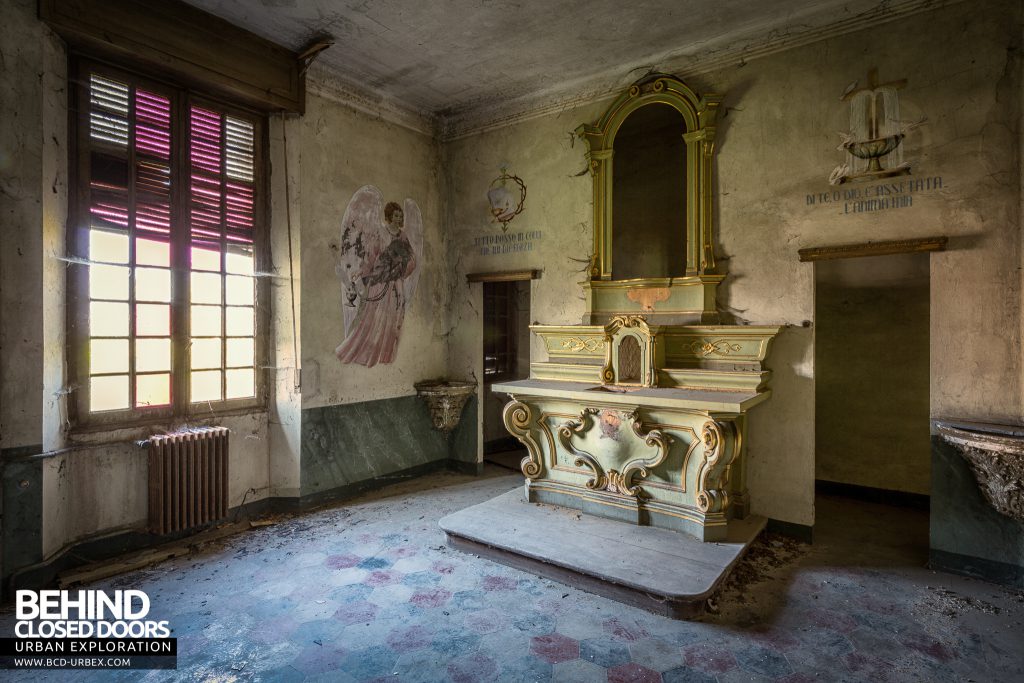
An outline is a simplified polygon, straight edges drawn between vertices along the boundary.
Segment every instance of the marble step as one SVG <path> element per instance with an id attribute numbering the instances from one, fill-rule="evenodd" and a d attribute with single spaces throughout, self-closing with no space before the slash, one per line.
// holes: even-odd
<path id="1" fill-rule="evenodd" d="M 587 515 L 575 509 L 527 502 L 519 488 L 447 516 L 438 522 L 452 547 L 631 605 L 676 618 L 691 618 L 702 614 L 706 600 L 711 597 L 752 542 L 765 527 L 766 519 L 755 515 L 730 522 L 728 538 L 721 542 L 702 542 L 686 534 Z"/>

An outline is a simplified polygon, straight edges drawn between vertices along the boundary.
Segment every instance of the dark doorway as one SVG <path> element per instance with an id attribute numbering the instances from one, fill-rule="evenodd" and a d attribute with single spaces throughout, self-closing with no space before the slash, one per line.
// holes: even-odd
<path id="1" fill-rule="evenodd" d="M 930 278 L 928 253 L 913 253 L 816 262 L 815 268 L 815 369 L 816 476 L 818 493 L 857 497 L 883 503 L 927 508 L 931 476 L 929 381 Z"/>
<path id="2" fill-rule="evenodd" d="M 484 384 L 483 433 L 485 461 L 518 470 L 520 461 L 526 453 L 518 441 L 507 432 L 502 421 L 502 412 L 508 396 L 492 392 L 492 383 L 527 378 L 529 374 L 530 336 L 529 328 L 530 312 L 530 279 L 504 282 L 483 282 L 483 350 Z"/>

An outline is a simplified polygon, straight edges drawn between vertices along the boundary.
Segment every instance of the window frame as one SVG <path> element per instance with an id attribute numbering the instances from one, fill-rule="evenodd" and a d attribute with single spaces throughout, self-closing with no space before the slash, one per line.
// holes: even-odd
<path id="1" fill-rule="evenodd" d="M 235 104 L 161 74 L 148 73 L 90 55 L 73 52 L 69 55 L 68 218 L 65 232 L 66 250 L 70 258 L 67 280 L 66 348 L 69 384 L 75 388 L 67 404 L 68 418 L 72 430 L 111 429 L 267 409 L 268 391 L 265 372 L 270 326 L 270 288 L 266 277 L 254 276 L 254 370 L 255 393 L 253 397 L 194 403 L 190 402 L 190 248 L 192 240 L 189 219 L 189 112 L 192 104 L 250 121 L 254 125 L 253 240 L 254 273 L 266 272 L 269 261 L 268 121 L 266 113 Z M 89 322 L 89 263 L 77 260 L 88 255 L 90 190 L 89 78 L 93 73 L 168 97 L 172 111 L 170 223 L 171 277 L 170 323 L 171 327 L 171 404 L 165 406 L 135 407 L 119 410 L 90 412 L 89 407 L 90 345 Z M 134 205 L 134 152 L 129 145 L 129 206 Z M 226 305 L 224 295 L 225 238 L 222 230 L 221 244 L 222 310 Z M 134 396 L 135 364 L 129 360 L 129 396 Z M 134 240 L 129 239 L 129 269 L 134 267 Z M 130 359 L 137 331 L 129 326 Z M 134 304 L 134 287 L 129 294 L 129 308 Z M 222 370 L 227 361 L 222 340 Z M 223 319 L 221 340 L 226 339 Z"/>

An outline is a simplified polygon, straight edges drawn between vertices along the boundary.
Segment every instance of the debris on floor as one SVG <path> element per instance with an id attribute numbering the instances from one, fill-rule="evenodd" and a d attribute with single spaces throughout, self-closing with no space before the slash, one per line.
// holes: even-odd
<path id="1" fill-rule="evenodd" d="M 757 584 L 771 579 L 776 570 L 794 564 L 806 551 L 808 546 L 789 537 L 774 533 L 765 532 L 753 543 L 735 566 L 719 591 L 715 602 L 738 603 L 746 603 L 749 598 L 749 592 Z"/>
<path id="2" fill-rule="evenodd" d="M 136 588 L 150 596 L 150 618 L 167 620 L 177 641 L 178 665 L 173 680 L 362 681 L 698 681 L 709 683 L 728 681 L 925 681 L 932 683 L 1024 681 L 1024 603 L 1020 592 L 927 569 L 928 513 L 818 498 L 814 546 L 769 533 L 759 542 L 711 604 L 721 612 L 695 621 L 676 621 L 447 548 L 437 520 L 521 485 L 522 477 L 489 467 L 481 477 L 441 473 L 396 485 L 362 497 L 212 541 L 196 552 L 87 584 L 93 589 Z M 5 673 L 4 681 L 65 681 L 65 672 L 27 671 Z M 15 610 L 1 608 L 0 631 L 13 633 Z M 76 672 L 75 681 L 110 680 L 108 672 Z M 151 671 L 142 680 L 168 680 L 165 671 Z"/>

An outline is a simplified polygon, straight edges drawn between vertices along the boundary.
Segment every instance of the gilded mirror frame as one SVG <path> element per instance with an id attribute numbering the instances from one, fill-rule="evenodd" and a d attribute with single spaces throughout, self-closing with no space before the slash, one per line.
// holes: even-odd
<path id="1" fill-rule="evenodd" d="M 711 180 L 717 113 L 722 98 L 714 94 L 699 96 L 682 81 L 670 75 L 658 74 L 648 76 L 634 84 L 614 101 L 596 124 L 582 124 L 576 130 L 576 136 L 586 141 L 588 147 L 587 158 L 593 182 L 594 210 L 594 250 L 590 274 L 592 280 L 612 280 L 612 245 L 613 153 L 615 137 L 626 118 L 640 107 L 656 104 L 670 105 L 682 115 L 686 126 L 684 137 L 686 145 L 686 277 L 715 273 Z"/>

